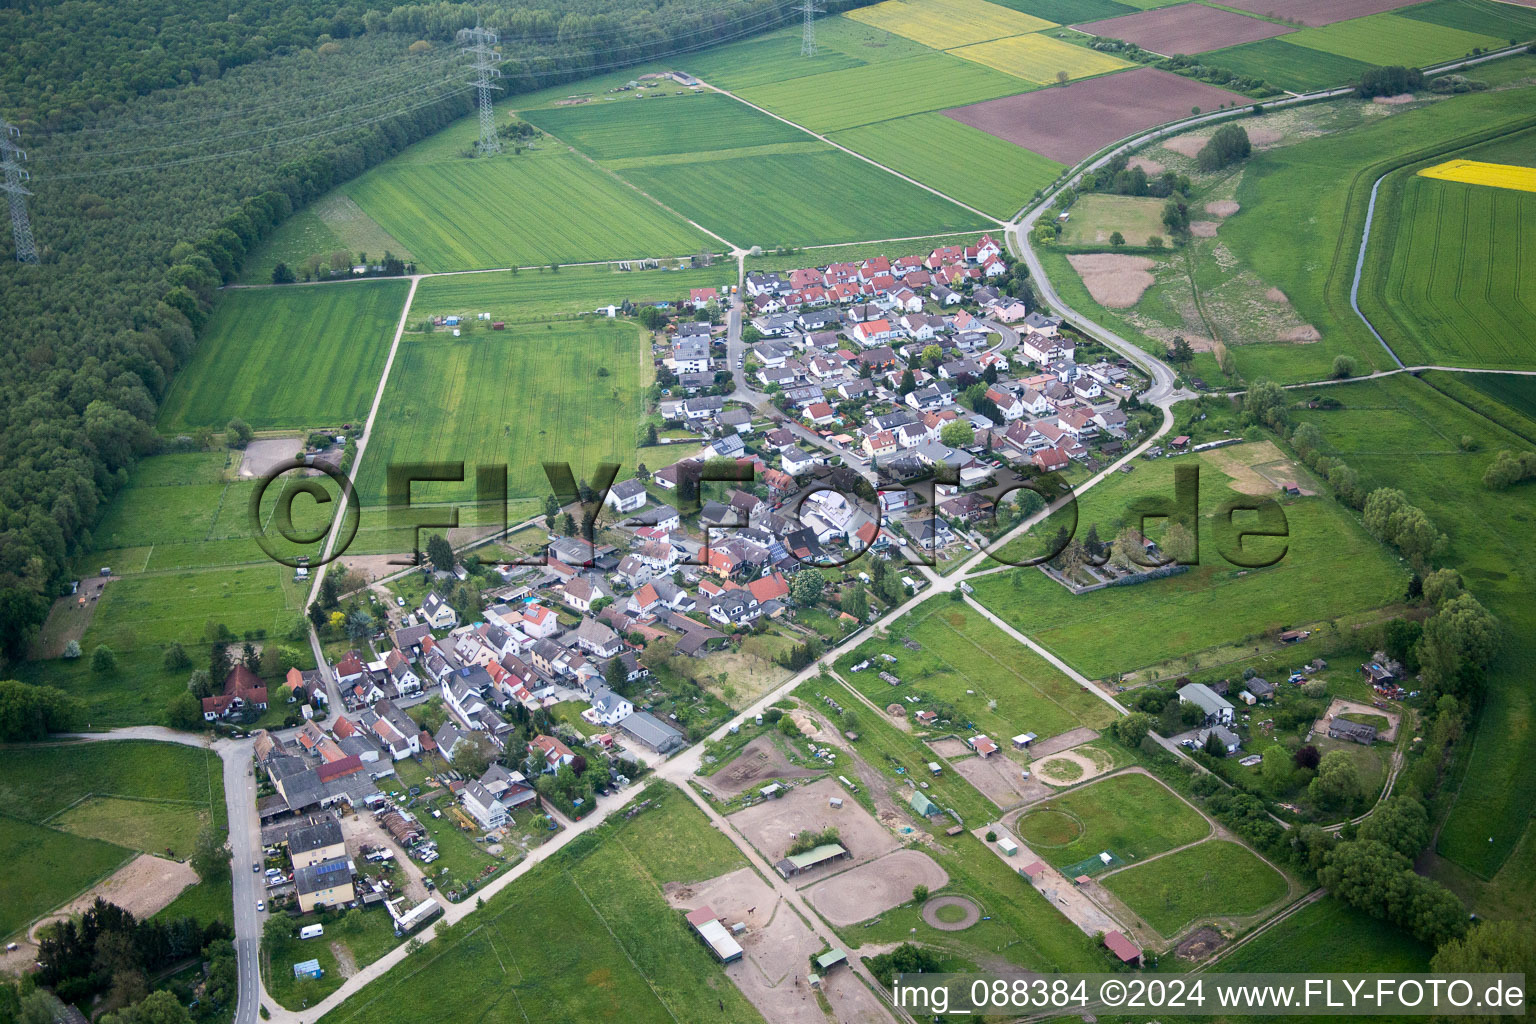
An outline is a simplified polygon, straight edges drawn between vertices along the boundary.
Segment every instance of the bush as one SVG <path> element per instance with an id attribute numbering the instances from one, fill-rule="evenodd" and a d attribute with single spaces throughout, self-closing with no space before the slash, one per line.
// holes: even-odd
<path id="1" fill-rule="evenodd" d="M 1251 142 L 1245 129 L 1238 125 L 1229 123 L 1220 127 L 1197 153 L 1196 162 L 1198 169 L 1205 172 L 1211 172 L 1248 158 L 1251 153 Z"/>
<path id="2" fill-rule="evenodd" d="M 117 662 L 114 651 L 105 645 L 98 645 L 93 652 L 90 662 L 92 671 L 101 674 L 114 674 L 117 670 Z"/>
<path id="3" fill-rule="evenodd" d="M 82 650 L 77 640 L 70 640 L 65 646 L 62 656 L 67 659 L 76 659 L 82 656 Z"/>

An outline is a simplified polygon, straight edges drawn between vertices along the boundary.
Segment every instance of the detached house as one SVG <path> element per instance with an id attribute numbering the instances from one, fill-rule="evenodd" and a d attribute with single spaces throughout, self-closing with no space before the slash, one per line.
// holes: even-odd
<path id="1" fill-rule="evenodd" d="M 635 479 L 615 483 L 605 497 L 604 502 L 620 515 L 627 515 L 640 509 L 646 504 L 647 496 L 643 483 Z"/>
<path id="2" fill-rule="evenodd" d="M 418 611 L 419 616 L 435 629 L 451 629 L 458 624 L 458 616 L 455 610 L 435 591 L 427 595 Z"/>
<path id="3" fill-rule="evenodd" d="M 205 720 L 212 721 L 228 717 L 246 710 L 265 710 L 268 706 L 267 687 L 256 675 L 243 665 L 236 665 L 225 677 L 222 694 L 202 699 L 202 709 Z"/>

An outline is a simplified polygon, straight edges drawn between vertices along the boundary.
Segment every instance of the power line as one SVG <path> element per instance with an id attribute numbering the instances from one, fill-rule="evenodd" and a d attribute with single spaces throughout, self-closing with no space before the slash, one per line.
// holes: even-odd
<path id="1" fill-rule="evenodd" d="M 471 57 L 470 67 L 476 74 L 476 85 L 479 113 L 480 136 L 477 147 L 481 155 L 489 155 L 501 152 L 502 146 L 496 130 L 492 105 L 492 91 L 500 91 L 500 86 L 492 85 L 492 79 L 501 77 L 500 65 L 501 57 L 493 47 L 499 40 L 498 34 L 478 26 L 460 34 L 468 43 L 461 52 Z"/>
<path id="2" fill-rule="evenodd" d="M 0 119 L 0 167 L 3 171 L 3 182 L 0 187 L 7 195 L 13 231 L 16 261 L 25 264 L 36 264 L 38 261 L 26 205 L 26 196 L 32 194 L 22 183 L 31 179 L 29 173 L 19 162 L 27 160 L 25 152 L 17 147 L 14 140 L 20 136 L 20 129 Z"/>
<path id="3" fill-rule="evenodd" d="M 801 6 L 792 9 L 803 13 L 803 28 L 801 56 L 814 56 L 817 51 L 815 36 L 814 20 L 815 14 L 824 12 L 825 8 L 818 6 L 814 0 L 803 0 Z"/>

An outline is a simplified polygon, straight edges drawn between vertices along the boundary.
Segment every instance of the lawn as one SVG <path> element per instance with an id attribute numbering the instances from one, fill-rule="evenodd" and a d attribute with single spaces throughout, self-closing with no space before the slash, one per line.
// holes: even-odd
<path id="1" fill-rule="evenodd" d="M 220 429 L 233 418 L 240 418 L 254 428 L 333 426 L 366 418 L 409 287 L 406 281 L 378 281 L 276 289 L 237 290 L 222 295 L 190 361 L 177 376 L 163 404 L 157 425 L 170 434 L 204 426 Z"/>
<path id="2" fill-rule="evenodd" d="M 740 96 L 811 130 L 824 133 L 890 119 L 1008 95 L 1022 91 L 1020 79 L 944 53 L 930 51 L 894 60 L 883 59 L 858 67 L 837 70 L 737 90 Z"/>
<path id="3" fill-rule="evenodd" d="M 188 857 L 192 853 L 197 835 L 210 822 L 207 804 L 181 804 L 162 801 L 92 795 L 51 820 L 50 825 L 73 834 L 102 840 L 160 856 Z"/>
<path id="4" fill-rule="evenodd" d="M 1066 169 L 1060 164 L 938 113 L 922 113 L 838 132 L 831 136 L 832 140 L 926 184 L 962 202 L 1000 218 L 1010 217 Z"/>
<path id="5" fill-rule="evenodd" d="M 120 846 L 76 836 L 0 814 L 0 858 L 8 867 L 0 876 L 0 938 L 7 938 L 39 916 L 65 903 L 119 867 L 136 854 Z"/>
<path id="6" fill-rule="evenodd" d="M 315 939 L 302 940 L 297 937 L 298 927 L 313 922 L 312 916 L 294 922 L 292 934 L 277 937 L 264 936 L 261 946 L 261 964 L 267 993 L 280 1005 L 293 1011 L 320 1001 L 340 987 L 344 980 L 333 946 L 343 945 L 358 969 L 373 963 L 399 943 L 390 916 L 381 905 L 370 908 L 343 911 L 338 919 L 323 922 L 324 935 Z M 324 973 L 320 979 L 296 979 L 291 965 L 310 959 L 318 959 Z"/>
<path id="7" fill-rule="evenodd" d="M 680 97 L 657 98 L 635 103 L 590 104 L 521 112 L 524 119 L 599 161 L 750 147 L 786 142 L 810 141 L 806 133 L 720 93 L 690 93 Z"/>
<path id="8" fill-rule="evenodd" d="M 1063 74 L 1072 80 L 1094 76 L 1136 66 L 1117 57 L 1059 40 L 1043 33 L 1033 33 L 988 41 L 948 51 L 952 55 L 990 67 L 1036 86 L 1048 85 L 1057 82 Z"/>
<path id="9" fill-rule="evenodd" d="M 399 158 L 370 171 L 345 188 L 360 207 L 414 253 L 421 269 L 435 271 L 683 255 L 720 245 L 557 143 L 547 141 L 541 149 L 487 159 L 463 159 L 444 155 L 441 162 L 425 163 Z"/>
<path id="10" fill-rule="evenodd" d="M 718 287 L 735 283 L 735 266 L 724 262 L 716 267 L 675 271 L 667 270 L 621 271 L 614 265 L 563 268 L 559 271 L 537 270 L 458 275 L 423 279 L 418 286 L 408 318 L 409 330 L 419 331 L 424 320 L 435 315 L 457 314 L 483 330 L 473 316 L 487 311 L 493 319 L 515 324 L 536 322 L 541 324 L 558 317 L 592 312 L 600 306 L 619 305 L 627 299 L 635 303 L 684 299 L 694 287 Z"/>
<path id="11" fill-rule="evenodd" d="M 1401 65 L 1411 67 L 1424 67 L 1471 54 L 1474 49 L 1500 47 L 1508 41 L 1448 25 L 1418 20 L 1391 13 L 1384 13 L 1337 22 L 1323 27 L 1304 29 L 1285 37 L 1294 45 L 1380 65 Z"/>
<path id="12" fill-rule="evenodd" d="M 1322 430 L 1330 450 L 1357 471 L 1365 485 L 1398 487 L 1446 533 L 1450 544 L 1437 563 L 1458 568 L 1470 589 L 1503 623 L 1506 642 L 1489 675 L 1473 742 L 1458 745 L 1460 764 L 1452 806 L 1439 840 L 1437 852 L 1482 879 L 1493 877 L 1530 824 L 1530 795 L 1536 789 L 1536 735 L 1529 726 L 1536 712 L 1528 682 L 1536 662 L 1536 604 L 1519 568 L 1525 561 L 1524 537 L 1529 534 L 1530 492 L 1519 486 L 1502 492 L 1488 491 L 1479 481 L 1498 449 L 1529 450 L 1536 425 L 1508 405 L 1502 406 L 1509 425 L 1488 420 L 1474 408 L 1436 390 L 1442 375 L 1434 374 L 1428 382 L 1404 376 L 1334 387 L 1318 394 L 1339 398 L 1345 408 L 1302 412 L 1297 416 Z"/>
<path id="13" fill-rule="evenodd" d="M 452 337 L 445 333 L 409 337 L 402 344 L 384 401 L 393 414 L 382 421 L 360 469 L 358 488 L 369 503 L 383 503 L 388 467 L 393 463 L 465 462 L 465 483 L 416 484 L 412 492 L 416 502 L 467 500 L 473 493 L 476 465 L 507 465 L 510 496 L 544 496 L 550 489 L 540 463 L 551 459 L 569 462 L 578 478 L 588 476 L 600 460 L 616 459 L 624 466 L 633 466 L 636 429 L 642 418 L 644 389 L 650 384 L 650 351 L 633 322 L 594 320 Z"/>
<path id="14" fill-rule="evenodd" d="M 1335 972 L 1426 972 L 1433 949 L 1420 943 L 1399 928 L 1328 896 L 1307 906 L 1252 939 L 1219 964 L 1214 970 L 1229 973 L 1317 971 L 1320 964 Z"/>
<path id="15" fill-rule="evenodd" d="M 1374 65 L 1365 61 L 1308 47 L 1297 46 L 1280 38 L 1272 38 L 1211 51 L 1201 56 L 1201 62 L 1209 66 L 1220 67 L 1243 76 L 1260 78 L 1281 89 L 1296 92 L 1306 92 L 1358 81 L 1361 74 Z"/>
<path id="16" fill-rule="evenodd" d="M 963 604 L 935 597 L 897 622 L 888 635 L 873 637 L 836 662 L 840 675 L 881 708 L 908 696 L 925 695 L 952 705 L 978 730 L 1005 744 L 1008 738 L 1029 730 L 1043 739 L 1085 725 L 1100 729 L 1117 716 L 1111 707 Z M 883 670 L 903 680 L 896 688 L 878 677 Z M 866 669 L 854 673 L 852 665 L 870 661 Z M 896 657 L 895 663 L 884 661 L 881 654 Z M 905 645 L 905 640 L 920 646 L 919 651 Z"/>
<path id="17" fill-rule="evenodd" d="M 822 152 L 777 154 L 753 158 L 706 160 L 689 164 L 625 169 L 624 176 L 640 188 L 704 226 L 741 246 L 809 245 L 950 232 L 985 226 L 985 219 L 848 154 L 828 149 Z"/>
<path id="18" fill-rule="evenodd" d="M 1106 677 L 1279 628 L 1290 628 L 1392 603 L 1402 595 L 1409 574 L 1397 559 L 1364 531 L 1352 514 L 1326 496 L 1287 499 L 1280 507 L 1287 521 L 1288 537 L 1249 539 L 1254 560 L 1266 560 L 1284 548 L 1283 558 L 1268 568 L 1246 569 L 1232 563 L 1220 553 L 1215 511 L 1227 500 L 1242 497 L 1228 486 L 1230 479 L 1208 453 L 1197 457 L 1200 463 L 1200 564 L 1180 575 L 1075 595 L 1032 566 L 984 577 L 975 583 L 976 599 L 1091 678 Z M 1116 475 L 1086 493 L 1079 503 L 1075 536 L 1081 540 L 1095 524 L 1101 540 L 1112 540 L 1140 497 L 1172 496 L 1174 469 L 1195 459 L 1140 461 L 1131 475 Z M 1070 525 L 1071 513 L 1065 510 L 1029 535 L 1048 543 L 1059 525 Z M 1001 552 L 1008 558 L 1032 555 L 1036 548 L 1015 544 Z"/>
<path id="19" fill-rule="evenodd" d="M 1413 164 L 1392 173 L 1381 188 L 1361 292 L 1361 306 L 1399 356 L 1410 365 L 1427 364 L 1514 369 L 1536 369 L 1536 357 L 1526 339 L 1536 333 L 1536 287 L 1525 270 L 1536 264 L 1536 193 L 1422 177 Z M 1471 159 L 1528 166 L 1536 163 L 1536 129 L 1530 129 L 1456 155 Z"/>
<path id="20" fill-rule="evenodd" d="M 187 816 L 210 817 L 222 829 L 225 819 L 221 760 L 209 750 L 185 745 L 138 740 L 12 746 L 0 747 L 0 812 L 31 821 L 46 821 L 90 794 L 165 802 L 188 807 Z"/>
<path id="21" fill-rule="evenodd" d="M 1095 193 L 1085 196 L 1073 205 L 1070 217 L 1061 236 L 1062 245 L 1100 249 L 1110 249 L 1110 237 L 1115 232 L 1120 232 L 1126 245 L 1144 246 L 1151 235 L 1166 237 L 1167 231 L 1162 221 L 1163 199 Z"/>
<path id="22" fill-rule="evenodd" d="M 202 644 L 208 623 L 223 623 L 237 636 L 257 629 L 272 634 L 284 634 L 302 610 L 306 589 L 292 581 L 292 569 L 270 561 L 263 564 L 180 570 L 130 576 L 111 582 L 104 590 L 81 645 L 87 653 L 103 643 L 119 654 L 146 645 L 163 645 L 173 640 L 188 644 Z"/>
<path id="23" fill-rule="evenodd" d="M 576 841 L 487 903 L 486 907 L 333 1011 L 336 1024 L 366 1019 L 371 1024 L 459 1019 L 618 1020 L 631 1024 L 653 1024 L 710 1018 L 761 1022 L 761 1016 L 723 975 L 709 952 L 661 895 L 660 885 L 712 877 L 744 865 L 739 852 L 676 790 L 654 786 L 644 797 L 649 805 L 633 818 L 608 822 Z M 456 993 L 450 1009 L 441 998 L 447 990 Z"/>
<path id="24" fill-rule="evenodd" d="M 914 40 L 932 48 L 942 50 L 1053 27 L 1053 22 L 983 0 L 885 0 L 883 2 L 849 11 L 843 16 Z"/>
<path id="25" fill-rule="evenodd" d="M 1245 847 L 1235 842 L 1212 840 L 1103 878 L 1101 883 L 1164 937 L 1172 937 L 1200 918 L 1237 918 L 1256 913 L 1285 897 L 1289 889 L 1285 878 Z"/>
<path id="26" fill-rule="evenodd" d="M 1134 772 L 1109 777 L 1032 807 L 1016 823 L 1018 838 L 1044 859 L 1058 868 L 1072 865 L 1106 851 L 1127 864 L 1200 840 L 1212 831 L 1207 820 L 1155 778 Z"/>

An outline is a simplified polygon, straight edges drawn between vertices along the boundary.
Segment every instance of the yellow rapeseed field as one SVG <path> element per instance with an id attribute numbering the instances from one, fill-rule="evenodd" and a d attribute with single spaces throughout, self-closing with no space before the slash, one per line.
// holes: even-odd
<path id="1" fill-rule="evenodd" d="M 1499 164 L 1460 159 L 1454 159 L 1422 170 L 1417 173 L 1426 177 L 1492 187 L 1532 192 L 1536 192 L 1536 168 L 1516 165 Z"/>
<path id="2" fill-rule="evenodd" d="M 888 0 L 871 6 L 845 12 L 844 17 L 861 22 L 941 50 L 1055 27 L 1055 23 L 982 0 Z"/>
<path id="3" fill-rule="evenodd" d="M 1069 80 L 1092 76 L 1134 66 L 1116 57 L 1063 42 L 1041 34 L 1029 34 L 994 40 L 950 50 L 950 54 L 988 66 L 1034 84 L 1047 85 L 1057 81 L 1058 72 L 1065 72 Z"/>

